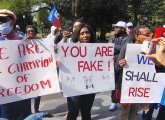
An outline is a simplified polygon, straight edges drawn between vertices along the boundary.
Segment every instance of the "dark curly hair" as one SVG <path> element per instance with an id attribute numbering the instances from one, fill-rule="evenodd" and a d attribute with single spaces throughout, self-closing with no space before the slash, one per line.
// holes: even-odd
<path id="1" fill-rule="evenodd" d="M 96 41 L 95 35 L 93 29 L 88 25 L 83 23 L 81 24 L 80 25 L 78 28 L 76 28 L 72 35 L 72 39 L 73 43 L 75 43 L 79 41 L 79 39 L 78 41 L 81 29 L 85 27 L 88 28 L 89 31 L 91 36 L 89 44 L 90 43 L 95 43 Z"/>

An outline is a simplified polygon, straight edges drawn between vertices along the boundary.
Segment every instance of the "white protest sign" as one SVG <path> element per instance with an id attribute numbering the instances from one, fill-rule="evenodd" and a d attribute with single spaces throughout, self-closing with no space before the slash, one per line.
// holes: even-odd
<path id="1" fill-rule="evenodd" d="M 34 40 L 28 40 L 26 41 L 16 40 L 0 41 L 0 95 L 0 104 L 3 104 L 11 102 L 18 101 L 25 99 L 43 95 L 55 93 L 60 91 L 56 68 L 54 51 L 52 42 L 46 39 L 38 39 Z"/>
<path id="2" fill-rule="evenodd" d="M 61 63 L 60 70 L 60 74 L 62 86 L 62 89 L 65 97 L 81 95 L 85 94 L 101 92 L 101 91 L 105 91 L 114 90 L 115 86 L 114 81 L 114 65 L 112 57 L 113 57 L 114 45 L 115 44 L 107 43 L 106 44 L 100 43 L 68 43 L 70 44 L 65 43 L 60 45 L 58 48 L 59 56 Z"/>
<path id="3" fill-rule="evenodd" d="M 127 44 L 127 47 L 125 59 L 127 60 L 127 65 L 124 67 L 123 74 L 122 84 L 121 101 L 119 102 L 124 103 L 159 103 L 161 99 L 164 88 L 165 83 L 164 76 L 165 78 L 165 74 L 156 74 L 155 67 L 154 63 L 148 58 L 144 57 L 144 55 L 140 53 L 141 45 L 139 44 Z"/>

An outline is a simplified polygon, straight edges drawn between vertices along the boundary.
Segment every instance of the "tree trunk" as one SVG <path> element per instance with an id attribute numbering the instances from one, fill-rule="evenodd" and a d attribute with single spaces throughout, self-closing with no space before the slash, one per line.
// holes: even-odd
<path id="1" fill-rule="evenodd" d="M 78 2 L 80 1 L 76 0 L 72 0 L 72 15 L 75 17 L 79 16 L 78 15 Z"/>
<path id="2" fill-rule="evenodd" d="M 72 11 L 72 16 L 74 16 L 75 12 L 75 0 L 72 0 L 72 9 L 71 13 Z"/>
<path id="3" fill-rule="evenodd" d="M 138 23 L 138 19 L 137 18 L 140 7 L 141 3 L 141 0 L 131 0 L 132 8 L 133 8 L 134 20 L 136 24 Z"/>
<path id="4" fill-rule="evenodd" d="M 106 35 L 105 37 L 106 31 L 106 27 L 107 23 L 105 19 L 106 18 L 102 18 L 102 23 L 100 24 L 102 24 L 100 28 L 101 34 L 100 33 L 100 38 L 99 38 L 101 42 L 106 42 Z"/>
<path id="5" fill-rule="evenodd" d="M 74 16 L 77 17 L 78 15 L 78 0 L 75 0 L 75 12 Z"/>

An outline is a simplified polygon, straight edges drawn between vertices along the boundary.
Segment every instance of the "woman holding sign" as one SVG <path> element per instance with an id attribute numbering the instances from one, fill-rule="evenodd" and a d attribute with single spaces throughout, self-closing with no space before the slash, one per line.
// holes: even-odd
<path id="1" fill-rule="evenodd" d="M 82 120 L 91 120 L 91 111 L 95 96 L 95 94 L 88 94 L 86 95 L 82 95 L 78 96 L 70 97 L 67 98 L 68 107 L 68 111 L 67 118 L 66 120 L 76 120 L 77 117 L 79 113 L 80 110 L 81 112 Z M 91 27 L 85 24 L 82 24 L 78 26 L 74 31 L 72 35 L 72 39 L 73 43 L 95 43 L 96 39 L 95 41 L 95 36 L 94 32 Z"/>

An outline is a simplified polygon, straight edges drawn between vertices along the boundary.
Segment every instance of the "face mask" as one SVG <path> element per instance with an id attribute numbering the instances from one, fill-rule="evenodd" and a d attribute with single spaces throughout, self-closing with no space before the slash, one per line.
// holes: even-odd
<path id="1" fill-rule="evenodd" d="M 0 33 L 3 35 L 9 34 L 13 28 L 13 26 L 10 26 L 10 22 L 8 22 L 0 24 Z"/>

